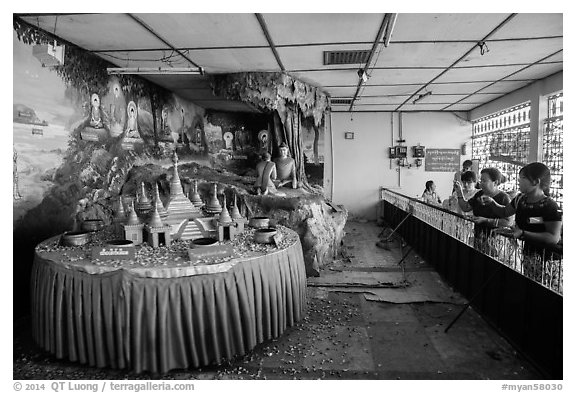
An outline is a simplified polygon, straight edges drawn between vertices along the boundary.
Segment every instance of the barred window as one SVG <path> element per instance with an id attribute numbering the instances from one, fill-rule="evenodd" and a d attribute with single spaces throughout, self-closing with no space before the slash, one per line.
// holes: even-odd
<path id="1" fill-rule="evenodd" d="M 473 121 L 472 146 L 472 158 L 479 160 L 480 169 L 491 167 L 498 168 L 507 179 L 499 188 L 505 191 L 518 190 L 518 173 L 521 167 L 528 163 L 528 154 L 530 142 L 530 101 L 497 112 Z"/>
<path id="2" fill-rule="evenodd" d="M 549 167 L 551 174 L 550 196 L 556 201 L 562 210 L 563 200 L 563 92 L 548 97 L 548 106 L 547 117 L 545 121 L 544 131 L 542 141 L 542 162 Z"/>

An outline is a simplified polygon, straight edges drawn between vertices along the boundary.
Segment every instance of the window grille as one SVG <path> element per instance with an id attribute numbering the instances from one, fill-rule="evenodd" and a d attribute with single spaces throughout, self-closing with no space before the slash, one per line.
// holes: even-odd
<path id="1" fill-rule="evenodd" d="M 478 159 L 480 169 L 491 167 L 498 168 L 506 178 L 500 189 L 506 191 L 518 190 L 518 173 L 521 167 L 528 163 L 528 154 L 530 142 L 530 103 L 526 102 L 473 121 L 472 148 L 472 159 Z"/>
<path id="2" fill-rule="evenodd" d="M 542 142 L 542 162 L 549 167 L 551 174 L 550 196 L 556 201 L 561 209 L 563 204 L 563 92 L 548 97 L 548 114 L 545 120 L 545 124 Z"/>

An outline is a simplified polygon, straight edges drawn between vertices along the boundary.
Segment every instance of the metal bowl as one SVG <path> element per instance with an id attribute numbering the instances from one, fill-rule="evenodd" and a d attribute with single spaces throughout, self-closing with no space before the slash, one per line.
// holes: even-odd
<path id="1" fill-rule="evenodd" d="M 82 222 L 81 227 L 82 231 L 90 231 L 95 232 L 93 231 L 98 231 L 104 228 L 104 221 L 101 219 L 90 219 Z"/>
<path id="2" fill-rule="evenodd" d="M 265 228 L 261 229 L 257 229 L 254 234 L 254 241 L 257 243 L 268 244 L 273 242 L 273 237 L 277 234 L 277 230 L 276 229 L 268 228 Z"/>
<path id="3" fill-rule="evenodd" d="M 133 241 L 128 240 L 124 240 L 118 239 L 120 240 L 111 240 L 107 242 L 106 243 L 107 246 L 112 247 L 121 248 L 125 248 L 134 247 L 134 245 Z"/>
<path id="4" fill-rule="evenodd" d="M 214 238 L 198 238 L 191 241 L 191 248 L 209 247 L 214 245 L 218 243 L 218 240 Z"/>
<path id="5" fill-rule="evenodd" d="M 269 226 L 270 219 L 267 217 L 262 216 L 260 217 L 254 217 L 250 218 L 249 222 L 249 226 L 253 227 L 254 228 L 268 228 Z"/>
<path id="6" fill-rule="evenodd" d="M 86 231 L 73 231 L 69 232 L 65 232 L 62 236 L 62 242 L 64 246 L 80 246 L 86 244 L 90 241 L 90 232 Z"/>

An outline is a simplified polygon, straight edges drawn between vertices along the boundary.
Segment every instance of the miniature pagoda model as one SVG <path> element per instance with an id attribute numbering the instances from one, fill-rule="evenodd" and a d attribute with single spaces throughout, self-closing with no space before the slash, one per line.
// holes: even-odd
<path id="1" fill-rule="evenodd" d="M 131 211 L 127 221 L 125 224 L 121 224 L 124 230 L 124 235 L 126 240 L 132 241 L 134 245 L 140 245 L 143 241 L 143 230 L 144 224 L 140 222 L 140 220 L 137 215 L 134 207 L 134 203 L 132 201 Z"/>
<path id="2" fill-rule="evenodd" d="M 158 187 L 158 185 L 155 181 L 155 207 L 157 210 L 159 214 L 160 218 L 164 219 L 168 216 L 168 212 L 164 206 L 161 200 Z"/>
<path id="3" fill-rule="evenodd" d="M 119 199 L 118 205 L 118 209 L 116 210 L 115 215 L 113 218 L 113 223 L 114 233 L 118 236 L 123 236 L 124 232 L 124 230 L 122 226 L 122 224 L 126 223 L 127 218 L 126 215 L 121 197 Z"/>
<path id="4" fill-rule="evenodd" d="M 244 220 L 239 211 L 236 204 L 236 194 L 235 197 L 233 211 L 233 216 L 231 217 L 226 206 L 226 198 L 224 194 L 223 206 L 222 211 L 219 216 L 217 223 L 218 239 L 220 242 L 228 240 L 233 240 L 240 233 L 244 231 Z M 233 219 L 235 215 L 236 219 Z"/>
<path id="5" fill-rule="evenodd" d="M 178 172 L 178 157 L 175 151 L 172 158 L 174 164 L 173 169 L 173 175 L 170 184 L 170 195 L 169 200 L 166 206 L 167 216 L 164 222 L 172 227 L 173 239 L 179 238 L 183 240 L 188 240 L 202 237 L 202 233 L 193 219 L 201 216 L 199 209 L 184 195 Z"/>
<path id="6" fill-rule="evenodd" d="M 170 247 L 171 241 L 171 225 L 167 224 L 165 225 L 162 221 L 156 204 L 152 213 L 150 221 L 144 226 L 144 230 L 146 234 L 146 239 L 149 244 L 154 248 L 156 248 L 163 244 Z"/>
<path id="7" fill-rule="evenodd" d="M 217 197 L 217 183 L 214 183 L 213 188 L 213 192 L 210 199 L 207 203 L 205 207 L 206 212 L 209 214 L 216 214 L 221 212 L 222 210 L 222 206 L 221 206 Z"/>
<path id="8" fill-rule="evenodd" d="M 234 194 L 234 203 L 232 209 L 231 217 L 234 223 L 236 223 L 238 230 L 237 232 L 240 233 L 244 231 L 244 228 L 248 221 L 247 219 L 242 216 L 237 205 L 237 196 L 238 195 Z"/>
<path id="9" fill-rule="evenodd" d="M 145 186 L 143 181 L 141 184 L 141 191 L 139 197 L 138 202 L 136 206 L 138 215 L 145 218 L 151 212 L 152 208 L 152 204 L 148 198 L 147 196 Z"/>
<path id="10" fill-rule="evenodd" d="M 199 216 L 199 209 L 195 207 L 189 199 L 184 195 L 178 172 L 178 156 L 174 151 L 172 160 L 174 164 L 173 169 L 173 175 L 170 184 L 170 197 L 166 207 L 170 219 L 191 219 Z"/>
<path id="11" fill-rule="evenodd" d="M 197 180 L 193 180 L 193 187 L 190 193 L 190 199 L 192 203 L 194 206 L 199 208 L 203 206 L 204 204 L 198 192 L 197 185 Z"/>

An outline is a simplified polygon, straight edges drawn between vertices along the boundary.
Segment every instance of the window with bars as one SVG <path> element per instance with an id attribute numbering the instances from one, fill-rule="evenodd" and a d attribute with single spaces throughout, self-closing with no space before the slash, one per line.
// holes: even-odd
<path id="1" fill-rule="evenodd" d="M 563 92 L 548 97 L 548 107 L 547 116 L 545 123 L 542 141 L 542 162 L 549 167 L 551 174 L 550 196 L 556 201 L 561 209 L 563 204 Z"/>
<path id="2" fill-rule="evenodd" d="M 472 146 L 472 158 L 479 160 L 480 170 L 489 167 L 498 168 L 506 178 L 500 189 L 506 191 L 518 190 L 518 173 L 521 167 L 528 163 L 528 154 L 530 142 L 530 102 L 526 102 L 489 115 L 473 121 Z"/>

